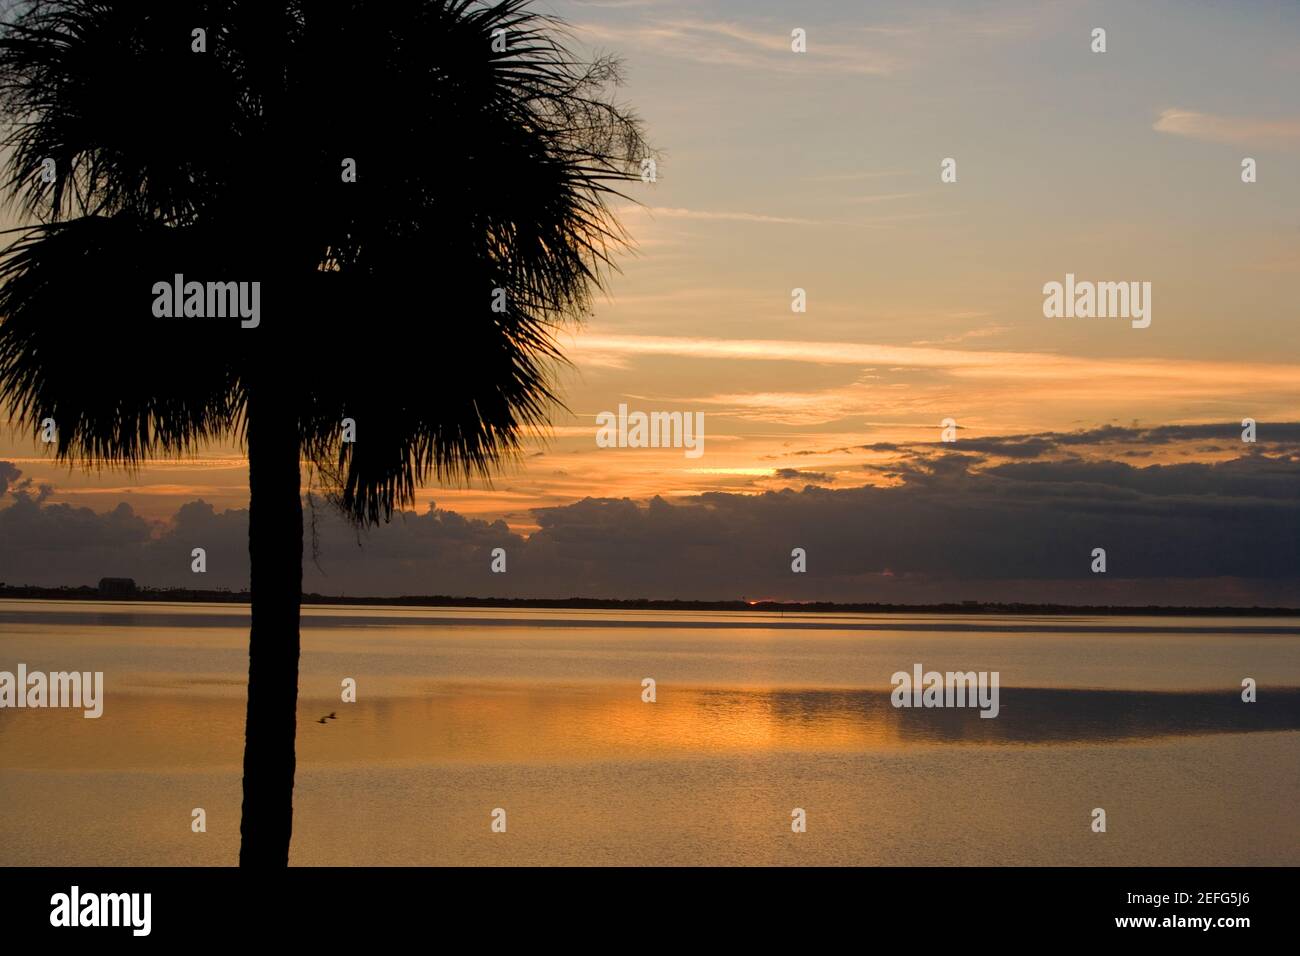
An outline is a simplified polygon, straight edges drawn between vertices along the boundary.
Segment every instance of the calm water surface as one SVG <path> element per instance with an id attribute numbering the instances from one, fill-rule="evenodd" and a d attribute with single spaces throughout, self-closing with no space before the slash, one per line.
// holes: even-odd
<path id="1" fill-rule="evenodd" d="M 1300 622 L 1294 619 L 777 614 L 340 607 L 304 610 L 294 864 L 821 864 L 1296 865 L 1300 858 Z M 0 670 L 105 672 L 104 717 L 88 721 L 77 711 L 0 709 L 0 864 L 233 864 L 237 858 L 247 639 L 246 609 L 229 606 L 0 601 Z M 1000 716 L 981 720 L 976 710 L 894 709 L 889 703 L 890 676 L 919 662 L 926 670 L 999 671 Z M 1244 676 L 1259 682 L 1259 703 L 1239 701 Z M 792 807 L 807 810 L 808 832 L 790 833 Z M 1088 828 L 1094 806 L 1108 811 L 1107 834 Z M 491 811 L 506 808 L 508 833 L 491 833 Z M 340 703 L 340 682 L 356 679 L 358 702 Z M 207 811 L 208 833 L 189 831 L 194 807 Z M 657 703 L 641 702 L 641 680 L 657 681 Z"/>

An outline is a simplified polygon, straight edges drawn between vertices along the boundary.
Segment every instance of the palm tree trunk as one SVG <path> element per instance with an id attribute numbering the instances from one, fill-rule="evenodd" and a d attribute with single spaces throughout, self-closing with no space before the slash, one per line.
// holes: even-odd
<path id="1" fill-rule="evenodd" d="M 261 395 L 254 389 L 249 397 L 247 437 L 250 487 L 249 542 L 251 569 L 251 629 L 249 645 L 249 675 L 244 764 L 240 866 L 287 867 L 292 825 L 301 602 L 303 537 L 297 421 L 277 408 L 271 395 Z"/>

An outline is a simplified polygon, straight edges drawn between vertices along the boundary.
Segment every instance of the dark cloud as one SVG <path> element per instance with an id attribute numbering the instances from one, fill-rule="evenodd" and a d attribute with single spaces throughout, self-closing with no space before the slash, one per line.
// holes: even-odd
<path id="1" fill-rule="evenodd" d="M 335 594 L 437 594 L 516 597 L 762 598 L 855 601 L 1025 600 L 1075 603 L 1300 604 L 1300 459 L 1252 452 L 1233 461 L 1138 466 L 1124 461 L 1028 460 L 978 466 L 981 457 L 954 452 L 893 467 L 900 480 L 896 487 L 831 489 L 810 486 L 752 495 L 712 493 L 672 501 L 593 498 L 532 512 L 540 529 L 527 539 L 505 526 L 439 510 L 401 514 L 390 525 L 357 534 L 328 510 L 318 511 L 319 566 L 307 561 L 305 588 Z M 124 504 L 103 513 L 11 494 L 12 504 L 0 511 L 0 579 L 11 583 L 80 584 L 122 574 L 151 585 L 243 588 L 247 580 L 246 510 L 217 511 L 204 502 L 187 503 L 165 527 L 153 527 Z M 201 579 L 190 572 L 190 550 L 206 547 L 209 573 Z M 507 573 L 490 573 L 491 551 L 499 546 L 507 551 Z M 792 574 L 790 551 L 807 549 L 808 573 Z M 1091 574 L 1092 549 L 1107 551 L 1108 573 Z"/>
<path id="2" fill-rule="evenodd" d="M 13 584 L 28 583 L 45 585 L 94 583 L 101 577 L 115 574 L 118 567 L 125 576 L 157 577 L 157 566 L 149 561 L 147 552 L 154 529 L 124 503 L 105 513 L 63 504 L 45 504 L 41 494 L 30 494 L 19 488 L 9 505 L 0 510 L 0 580 Z"/>
<path id="3" fill-rule="evenodd" d="M 6 461 L 0 461 L 0 497 L 7 493 L 10 484 L 15 483 L 22 473 L 12 462 Z"/>
<path id="4" fill-rule="evenodd" d="M 791 468 L 781 468 L 776 470 L 775 477 L 787 480 L 803 480 L 811 483 L 822 484 L 832 483 L 836 480 L 834 476 L 825 472 L 807 471 Z"/>
<path id="5" fill-rule="evenodd" d="M 1105 426 L 1077 432 L 1037 436 L 1013 436 L 1005 440 L 1013 441 L 1020 437 L 1049 439 L 1059 446 L 1128 444 L 1161 445 L 1210 439 L 1229 440 L 1241 446 L 1242 427 L 1239 422 L 1226 422 L 1221 424 L 1175 425 L 1144 427 Z M 1273 443 L 1291 446 L 1300 444 L 1300 423 L 1261 423 L 1257 423 L 1257 441 L 1261 443 Z"/>
<path id="6" fill-rule="evenodd" d="M 1017 459 L 1027 459 L 1036 458 L 1055 450 L 1056 446 L 1052 441 L 1044 438 L 1012 439 L 1002 438 L 990 438 L 986 439 L 961 439 L 958 444 L 963 451 L 970 451 Z"/>
<path id="7" fill-rule="evenodd" d="M 1048 433 L 959 439 L 953 443 L 927 441 L 909 445 L 885 442 L 859 446 L 862 450 L 933 454 L 935 449 L 954 449 L 1013 459 L 1035 459 L 1055 454 L 1077 454 L 1081 449 L 1092 448 L 1102 449 L 1117 445 L 1165 446 L 1173 444 L 1199 442 L 1195 450 L 1202 453 L 1219 453 L 1236 448 L 1254 449 L 1267 448 L 1271 451 L 1300 450 L 1300 423 L 1257 424 L 1257 441 L 1253 446 L 1241 442 L 1241 425 L 1230 422 L 1210 425 L 1178 425 L 1146 427 L 1109 425 L 1071 433 Z M 1145 457 L 1153 453 L 1149 450 L 1112 452 L 1125 457 Z M 1206 439 L 1224 440 L 1228 445 L 1205 444 Z"/>
<path id="8" fill-rule="evenodd" d="M 799 457 L 816 456 L 841 453 L 846 454 L 852 454 L 854 448 L 844 447 L 838 447 L 821 450 L 796 450 L 787 454 L 791 457 Z M 889 449 L 894 449 L 900 446 L 889 445 Z M 859 446 L 869 448 L 874 446 Z M 889 443 L 881 443 L 882 446 Z"/>

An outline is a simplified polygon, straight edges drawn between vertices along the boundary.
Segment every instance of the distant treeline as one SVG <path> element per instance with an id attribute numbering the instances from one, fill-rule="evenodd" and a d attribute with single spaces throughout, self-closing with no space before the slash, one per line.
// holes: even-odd
<path id="1" fill-rule="evenodd" d="M 1041 614 L 1148 615 L 1187 616 L 1300 616 L 1300 609 L 1271 607 L 1221 607 L 1105 606 L 978 602 L 966 601 L 949 603 L 917 604 L 747 601 L 741 600 L 695 601 L 673 600 L 581 598 L 551 599 L 525 598 L 475 598 L 438 595 L 386 597 L 340 596 L 303 593 L 304 605 L 371 605 L 392 606 L 636 610 L 659 611 L 747 611 L 809 613 L 847 613 Z M 89 586 L 71 587 L 7 586 L 0 582 L 0 599 L 95 600 L 218 603 L 249 603 L 251 596 L 249 591 L 205 590 L 177 588 L 135 588 L 128 594 L 116 593 Z"/>

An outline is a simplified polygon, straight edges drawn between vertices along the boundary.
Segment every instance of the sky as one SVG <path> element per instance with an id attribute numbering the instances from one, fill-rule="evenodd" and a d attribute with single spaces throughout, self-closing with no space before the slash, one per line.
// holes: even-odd
<path id="1" fill-rule="evenodd" d="M 1110 603 L 1300 603 L 1300 338 L 1295 291 L 1300 265 L 1300 7 L 1293 3 L 645 2 L 539 2 L 568 21 L 576 50 L 620 55 L 626 78 L 619 99 L 637 109 L 658 152 L 655 183 L 634 183 L 613 207 L 634 243 L 583 324 L 560 339 L 572 366 L 559 377 L 566 408 L 490 486 L 422 488 L 415 511 L 361 541 L 325 517 L 320 568 L 308 568 L 308 588 L 334 593 L 901 600 L 1005 599 Z M 203 583 L 238 587 L 246 580 L 246 462 L 235 445 L 206 448 L 198 459 L 154 462 L 135 474 L 81 472 L 52 464 L 30 437 L 0 432 L 2 581 L 89 584 L 128 565 L 142 583 L 191 584 L 187 541 L 230 556 Z M 1080 281 L 1151 283 L 1149 328 L 1122 318 L 1045 318 L 1043 286 L 1072 274 Z M 634 411 L 704 413 L 704 450 L 598 447 L 597 416 L 623 405 Z M 490 574 L 488 552 L 499 545 L 512 557 L 506 574 Z M 808 573 L 790 572 L 792 548 L 808 551 Z M 1093 548 L 1107 549 L 1107 573 L 1091 572 Z M 1257 421 L 1256 443 L 1241 441 L 1245 417 Z M 1242 182 L 1242 159 L 1255 159 L 1256 182 Z M 941 162 L 955 159 L 956 181 L 941 182 Z M 806 32 L 806 53 L 790 50 L 794 29 Z M 792 311 L 793 289 L 804 289 L 807 311 Z M 1097 27 L 1106 30 L 1106 52 L 1091 51 Z"/>

